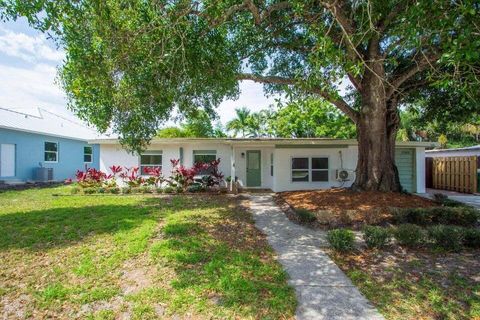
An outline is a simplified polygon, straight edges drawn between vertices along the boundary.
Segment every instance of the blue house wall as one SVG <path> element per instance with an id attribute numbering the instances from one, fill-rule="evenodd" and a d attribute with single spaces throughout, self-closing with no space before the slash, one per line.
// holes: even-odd
<path id="1" fill-rule="evenodd" d="M 25 181 L 34 179 L 34 169 L 39 167 L 39 162 L 44 167 L 53 169 L 54 180 L 64 180 L 70 178 L 74 178 L 77 170 L 84 170 L 85 165 L 98 169 L 99 167 L 100 150 L 99 145 L 90 145 L 85 141 L 68 138 L 64 138 L 20 131 L 2 128 L 0 128 L 0 144 L 15 144 L 15 177 L 0 177 L 1 180 L 7 180 L 12 179 Z M 54 163 L 44 162 L 44 146 L 46 141 L 58 143 L 58 162 Z M 84 146 L 93 146 L 93 156 L 92 163 L 84 164 Z"/>

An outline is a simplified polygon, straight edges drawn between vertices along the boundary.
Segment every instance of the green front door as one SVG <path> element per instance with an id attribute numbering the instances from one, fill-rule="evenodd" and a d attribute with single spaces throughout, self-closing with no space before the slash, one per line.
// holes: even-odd
<path id="1" fill-rule="evenodd" d="M 246 172 L 247 187 L 261 187 L 261 152 L 258 150 L 249 150 L 246 154 L 247 159 Z"/>

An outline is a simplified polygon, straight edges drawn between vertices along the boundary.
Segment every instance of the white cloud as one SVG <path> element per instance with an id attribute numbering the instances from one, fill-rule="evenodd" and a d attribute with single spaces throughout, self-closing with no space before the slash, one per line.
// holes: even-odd
<path id="1" fill-rule="evenodd" d="M 275 104 L 275 100 L 281 97 L 278 95 L 268 97 L 264 94 L 262 85 L 251 81 L 241 81 L 240 86 L 241 93 L 238 100 L 227 100 L 223 102 L 217 109 L 219 115 L 222 123 L 224 124 L 235 117 L 235 108 L 244 107 L 244 106 L 254 112 L 264 109 L 268 108 L 268 105 Z"/>
<path id="2" fill-rule="evenodd" d="M 44 64 L 37 64 L 32 68 L 27 69 L 9 66 L 0 64 L 0 106 L 8 108 L 26 108 L 43 107 L 62 114 L 69 114 L 66 108 L 66 102 L 65 95 L 61 88 L 55 84 L 56 68 L 50 65 Z"/>
<path id="3" fill-rule="evenodd" d="M 64 57 L 64 51 L 56 50 L 50 46 L 48 41 L 44 35 L 32 36 L 20 32 L 16 32 L 0 27 L 0 52 L 11 57 L 17 58 L 32 63 L 40 61 L 60 62 Z"/>

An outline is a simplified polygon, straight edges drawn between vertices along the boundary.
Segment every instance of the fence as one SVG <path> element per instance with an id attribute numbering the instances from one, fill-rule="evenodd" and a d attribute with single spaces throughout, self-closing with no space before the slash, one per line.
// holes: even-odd
<path id="1" fill-rule="evenodd" d="M 455 157 L 445 157 L 433 158 L 432 169 L 432 184 L 433 188 L 438 189 L 448 190 L 466 193 L 473 193 L 477 192 L 477 156 L 457 156 Z"/>

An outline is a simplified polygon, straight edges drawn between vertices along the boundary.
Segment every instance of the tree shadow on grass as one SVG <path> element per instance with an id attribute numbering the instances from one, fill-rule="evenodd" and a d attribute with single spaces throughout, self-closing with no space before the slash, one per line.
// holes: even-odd
<path id="1" fill-rule="evenodd" d="M 276 262 L 265 239 L 252 223 L 250 214 L 238 207 L 234 208 L 230 203 L 220 200 L 223 205 L 216 208 L 215 213 L 208 211 L 197 211 L 166 222 L 163 239 L 151 246 L 151 255 L 156 262 L 169 264 L 174 268 L 176 275 L 172 282 L 174 305 L 187 306 L 193 302 L 203 300 L 208 304 L 212 304 L 220 310 L 229 310 L 235 314 L 247 317 L 281 318 L 293 315 L 295 308 L 295 298 L 293 290 L 286 283 L 286 274 Z M 211 203 L 211 207 L 219 204 Z"/>
<path id="2" fill-rule="evenodd" d="M 137 205 L 94 205 L 94 206 L 54 208 L 50 209 L 25 212 L 18 212 L 0 215 L 0 251 L 13 248 L 26 249 L 36 251 L 54 247 L 58 247 L 70 245 L 92 235 L 108 233 L 113 234 L 122 231 L 134 229 L 147 219 L 159 219 L 151 214 L 151 208 Z"/>

